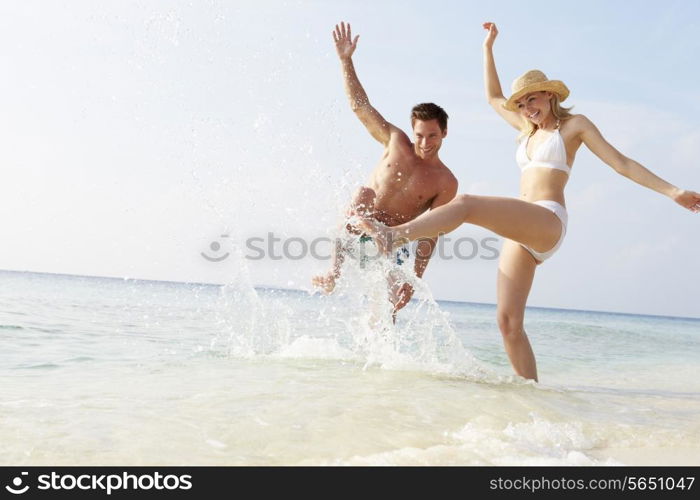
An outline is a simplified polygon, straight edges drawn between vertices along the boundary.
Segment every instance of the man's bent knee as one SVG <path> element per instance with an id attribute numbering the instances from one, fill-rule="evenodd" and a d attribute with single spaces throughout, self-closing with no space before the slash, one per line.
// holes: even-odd
<path id="1" fill-rule="evenodd" d="M 354 199 L 355 203 L 359 202 L 366 203 L 373 203 L 376 197 L 376 192 L 371 188 L 365 186 L 361 186 L 355 194 Z"/>
<path id="2" fill-rule="evenodd" d="M 367 212 L 371 212 L 373 209 L 376 196 L 376 192 L 371 188 L 365 186 L 361 186 L 354 195 L 352 205 L 352 210 L 360 213 Z"/>

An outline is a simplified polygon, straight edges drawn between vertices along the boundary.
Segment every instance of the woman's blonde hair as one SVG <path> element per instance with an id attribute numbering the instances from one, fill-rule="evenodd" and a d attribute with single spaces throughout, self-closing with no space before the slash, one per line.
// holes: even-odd
<path id="1" fill-rule="evenodd" d="M 569 112 L 574 106 L 568 108 L 561 106 L 559 97 L 556 93 L 552 93 L 552 96 L 550 100 L 551 110 L 556 119 L 562 121 L 569 120 L 573 115 Z M 533 135 L 537 131 L 539 127 L 527 119 L 523 119 L 523 124 L 521 128 L 521 133 L 518 137 L 519 140 L 524 137 Z"/>

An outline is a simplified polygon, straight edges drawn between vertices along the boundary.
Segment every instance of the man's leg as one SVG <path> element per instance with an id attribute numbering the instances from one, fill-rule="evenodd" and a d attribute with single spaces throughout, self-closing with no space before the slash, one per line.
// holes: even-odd
<path id="1" fill-rule="evenodd" d="M 336 280 L 340 277 L 345 251 L 341 242 L 336 240 L 332 261 L 331 269 L 327 272 L 313 277 L 312 282 L 313 286 L 320 288 L 326 293 L 330 293 L 334 290 Z M 369 217 L 374 210 L 374 203 L 376 196 L 375 191 L 370 188 L 362 186 L 356 192 L 351 201 L 350 206 L 347 212 L 347 216 L 357 215 L 361 217 Z M 346 224 L 344 229 L 351 233 L 358 234 L 362 234 L 353 226 Z"/>

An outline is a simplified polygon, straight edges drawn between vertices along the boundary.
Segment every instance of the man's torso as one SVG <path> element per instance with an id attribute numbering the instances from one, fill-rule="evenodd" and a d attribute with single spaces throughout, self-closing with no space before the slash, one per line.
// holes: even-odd
<path id="1" fill-rule="evenodd" d="M 397 144 L 390 144 L 383 157 L 373 172 L 370 179 L 370 187 L 377 193 L 374 206 L 376 219 L 385 224 L 392 226 L 406 222 L 413 219 L 430 208 L 435 198 L 446 188 L 452 174 L 442 162 L 437 158 L 430 161 L 423 160 L 414 153 L 413 146 L 405 135 L 404 139 Z"/>

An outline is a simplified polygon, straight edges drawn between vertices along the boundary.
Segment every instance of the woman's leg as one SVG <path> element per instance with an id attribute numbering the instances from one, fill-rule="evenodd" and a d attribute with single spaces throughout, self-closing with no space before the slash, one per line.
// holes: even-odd
<path id="1" fill-rule="evenodd" d="M 519 244 L 510 240 L 506 240 L 503 246 L 499 264 L 497 284 L 497 318 L 506 351 L 515 372 L 522 377 L 537 381 L 536 361 L 530 344 L 524 328 L 524 317 L 526 304 L 533 280 L 537 264 L 533 257 Z"/>
<path id="2" fill-rule="evenodd" d="M 440 234 L 449 233 L 464 223 L 471 223 L 486 228 L 504 237 L 525 245 L 538 252 L 546 252 L 556 245 L 563 229 L 560 219 L 549 210 L 541 206 L 514 198 L 469 195 L 463 194 L 455 197 L 451 202 L 431 210 L 404 224 L 388 228 L 374 221 L 368 220 L 361 222 L 360 226 L 369 233 L 376 237 L 380 245 L 388 249 L 399 244 L 404 239 L 411 240 L 434 237 Z"/>

